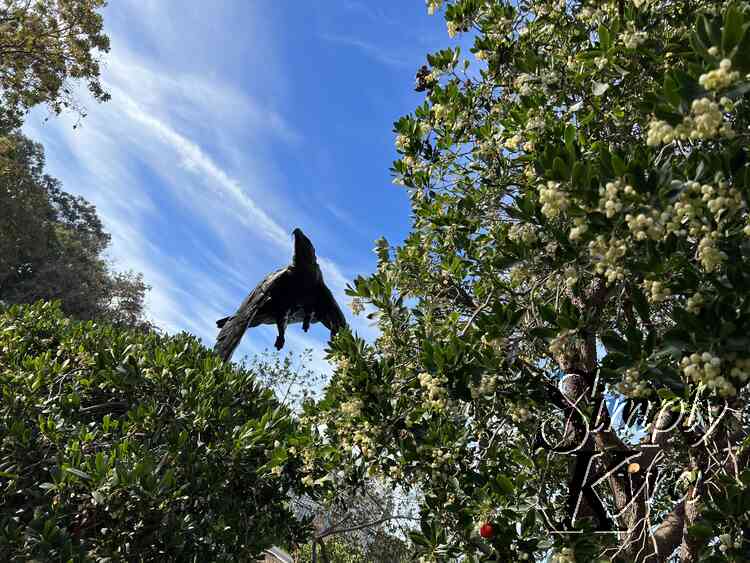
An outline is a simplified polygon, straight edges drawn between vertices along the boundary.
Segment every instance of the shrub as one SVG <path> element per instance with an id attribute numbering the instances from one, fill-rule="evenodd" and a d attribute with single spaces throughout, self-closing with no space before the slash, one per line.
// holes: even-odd
<path id="1" fill-rule="evenodd" d="M 273 455 L 295 441 L 298 431 L 290 412 L 276 401 L 273 393 L 261 387 L 248 369 L 226 364 L 187 333 L 170 336 L 126 330 L 93 322 L 75 322 L 65 317 L 56 304 L 40 302 L 32 306 L 14 306 L 0 313 L 0 561 L 38 559 L 83 560 L 105 559 L 218 561 L 251 560 L 270 544 L 289 544 L 300 538 L 305 529 L 288 511 L 289 491 L 296 478 L 293 464 L 274 474 L 265 466 Z"/>

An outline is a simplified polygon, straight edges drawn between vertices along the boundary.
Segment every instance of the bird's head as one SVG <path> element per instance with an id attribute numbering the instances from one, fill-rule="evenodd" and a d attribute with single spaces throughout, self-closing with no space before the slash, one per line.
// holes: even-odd
<path id="1" fill-rule="evenodd" d="M 316 261 L 315 249 L 310 240 L 299 228 L 295 228 L 292 233 L 294 237 L 294 255 L 293 262 L 298 265 L 307 264 L 314 264 Z"/>

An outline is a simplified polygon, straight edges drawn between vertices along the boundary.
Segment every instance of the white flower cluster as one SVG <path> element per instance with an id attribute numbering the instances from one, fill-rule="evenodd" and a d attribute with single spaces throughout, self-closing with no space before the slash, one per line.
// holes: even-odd
<path id="1" fill-rule="evenodd" d="M 713 139 L 722 136 L 730 139 L 734 137 L 735 133 L 731 128 L 728 123 L 724 122 L 722 109 L 718 103 L 708 98 L 703 98 L 692 101 L 691 109 L 691 115 L 684 117 L 682 122 L 675 127 L 662 120 L 654 120 L 650 122 L 647 135 L 647 145 L 654 146 L 671 143 L 676 139 L 688 140 Z"/>
<path id="2" fill-rule="evenodd" d="M 721 220 L 722 216 L 730 214 L 743 206 L 743 200 L 741 194 L 734 187 L 730 187 L 727 182 L 721 181 L 717 187 L 705 184 L 700 187 L 701 199 L 706 203 L 709 210 L 714 216 L 717 223 Z M 695 188 L 696 181 L 693 185 Z"/>
<path id="3" fill-rule="evenodd" d="M 388 472 L 391 478 L 396 480 L 401 478 L 402 476 L 403 478 L 403 470 L 401 466 L 399 465 L 393 465 L 389 467 Z"/>
<path id="4" fill-rule="evenodd" d="M 639 370 L 635 368 L 628 368 L 625 372 L 623 380 L 614 387 L 620 393 L 628 397 L 635 398 L 639 398 L 646 397 L 652 394 L 652 390 L 646 381 L 641 380 Z"/>
<path id="5" fill-rule="evenodd" d="M 740 78 L 740 73 L 737 71 L 731 71 L 732 63 L 730 59 L 725 58 L 720 63 L 718 69 L 712 70 L 707 73 L 703 74 L 699 77 L 699 84 L 708 90 L 718 90 L 728 87 Z"/>
<path id="6" fill-rule="evenodd" d="M 444 386 L 448 380 L 442 375 L 432 375 L 426 372 L 423 372 L 418 375 L 420 386 L 426 390 L 428 397 L 426 402 L 428 406 L 439 411 L 444 410 L 447 405 L 447 392 Z"/>
<path id="7" fill-rule="evenodd" d="M 498 379 L 496 375 L 483 376 L 478 386 L 473 384 L 470 388 L 471 397 L 475 399 L 485 396 L 494 394 L 497 388 Z"/>
<path id="8" fill-rule="evenodd" d="M 431 111 L 432 115 L 433 115 L 436 122 L 439 123 L 443 120 L 448 112 L 448 108 L 441 104 L 437 103 L 432 106 Z"/>
<path id="9" fill-rule="evenodd" d="M 540 3 L 537 5 L 531 3 L 530 9 L 536 16 L 540 18 L 552 13 L 556 10 L 565 12 L 566 0 L 557 0 L 550 3 L 550 5 L 545 5 L 544 3 Z"/>
<path id="10" fill-rule="evenodd" d="M 504 143 L 504 147 L 512 151 L 517 151 L 519 146 L 523 141 L 523 137 L 519 134 L 515 134 L 515 135 L 507 139 Z"/>
<path id="11" fill-rule="evenodd" d="M 620 38 L 627 49 L 636 49 L 646 41 L 648 37 L 647 33 L 642 31 L 624 31 L 620 36 Z"/>
<path id="12" fill-rule="evenodd" d="M 533 87 L 536 80 L 536 76 L 526 73 L 519 74 L 514 80 L 513 84 L 518 94 L 523 96 L 527 96 L 532 95 L 534 91 Z"/>
<path id="13" fill-rule="evenodd" d="M 435 11 L 439 9 L 442 5 L 443 4 L 443 0 L 427 0 L 427 4 L 428 14 L 430 15 L 434 15 Z"/>
<path id="14" fill-rule="evenodd" d="M 688 298 L 686 307 L 687 311 L 692 314 L 697 315 L 700 311 L 704 303 L 704 298 L 702 294 L 697 292 L 692 296 Z"/>
<path id="15" fill-rule="evenodd" d="M 538 236 L 533 226 L 529 224 L 514 224 L 509 228 L 508 235 L 509 239 L 516 242 L 523 242 L 528 244 L 532 244 L 538 240 Z"/>
<path id="16" fill-rule="evenodd" d="M 619 265 L 620 260 L 626 254 L 627 246 L 625 240 L 612 238 L 608 240 L 602 235 L 598 235 L 596 239 L 589 242 L 589 252 L 592 260 L 595 264 L 595 269 L 598 274 L 605 276 L 608 285 L 624 278 L 625 274 L 623 267 Z"/>
<path id="17" fill-rule="evenodd" d="M 512 267 L 509 273 L 509 280 L 512 287 L 518 287 L 527 281 L 532 282 L 535 278 L 533 274 L 532 274 L 525 268 L 519 264 Z"/>
<path id="18" fill-rule="evenodd" d="M 714 234 L 703 236 L 698 245 L 697 254 L 703 268 L 707 272 L 713 272 L 719 269 L 724 261 L 727 259 L 727 254 L 719 249 Z"/>
<path id="19" fill-rule="evenodd" d="M 529 132 L 536 131 L 541 131 L 545 129 L 546 123 L 543 114 L 539 113 L 531 113 L 531 111 L 526 123 L 525 130 Z"/>
<path id="20" fill-rule="evenodd" d="M 342 355 L 338 355 L 335 360 L 338 370 L 342 372 L 346 371 L 352 365 L 347 357 Z"/>
<path id="21" fill-rule="evenodd" d="M 607 57 L 595 57 L 594 62 L 598 69 L 600 70 L 604 69 L 607 65 L 608 61 Z"/>
<path id="22" fill-rule="evenodd" d="M 518 423 L 522 423 L 528 420 L 531 416 L 529 411 L 526 405 L 522 404 L 512 404 L 509 410 L 510 416 L 513 422 Z"/>
<path id="23" fill-rule="evenodd" d="M 410 138 L 402 134 L 398 134 L 396 138 L 395 143 L 397 149 L 403 151 L 408 147 L 410 143 Z"/>
<path id="24" fill-rule="evenodd" d="M 356 430 L 353 435 L 353 443 L 358 446 L 361 452 L 364 457 L 370 457 L 374 443 L 372 439 L 368 434 L 369 430 L 369 423 L 365 421 L 361 430 Z"/>
<path id="25" fill-rule="evenodd" d="M 652 280 L 644 280 L 644 286 L 648 294 L 649 300 L 653 303 L 659 303 L 664 302 L 667 298 L 671 296 L 671 292 L 670 288 L 665 286 L 664 282 Z"/>
<path id="26" fill-rule="evenodd" d="M 733 548 L 736 549 L 740 549 L 742 546 L 742 537 L 739 537 L 733 540 L 729 533 L 726 533 L 719 535 L 719 546 L 718 548 L 721 553 L 724 553 Z"/>
<path id="27" fill-rule="evenodd" d="M 444 466 L 449 466 L 454 463 L 455 456 L 451 452 L 451 451 L 445 448 L 436 448 L 432 450 L 432 454 L 433 460 L 430 465 L 432 469 L 439 469 Z"/>
<path id="28" fill-rule="evenodd" d="M 362 410 L 363 404 L 361 400 L 356 398 L 345 402 L 340 405 L 340 409 L 343 414 L 349 417 L 355 417 L 360 415 Z"/>
<path id="29" fill-rule="evenodd" d="M 736 379 L 741 383 L 746 383 L 750 377 L 750 358 L 740 359 L 735 359 L 734 365 L 730 371 L 730 375 Z"/>
<path id="30" fill-rule="evenodd" d="M 736 388 L 731 382 L 721 375 L 721 370 L 722 360 L 708 352 L 703 352 L 702 354 L 694 353 L 692 355 L 683 357 L 680 363 L 684 375 L 695 383 L 703 383 L 707 388 L 717 391 L 719 395 L 724 397 L 736 395 Z"/>
<path id="31" fill-rule="evenodd" d="M 650 209 L 648 215 L 641 213 L 636 215 L 626 214 L 625 219 L 629 228 L 635 239 L 640 241 L 648 239 L 655 240 L 659 240 L 663 237 L 664 229 L 662 222 L 667 220 L 671 217 L 669 212 L 664 212 L 660 215 L 656 209 Z"/>
<path id="32" fill-rule="evenodd" d="M 622 180 L 618 179 L 606 183 L 604 187 L 599 187 L 599 197 L 600 195 L 598 210 L 604 213 L 609 218 L 613 217 L 622 210 L 623 206 L 618 192 L 622 191 L 627 195 L 634 195 L 635 191 L 633 187 L 629 185 L 623 186 Z"/>
<path id="33" fill-rule="evenodd" d="M 555 84 L 559 80 L 560 76 L 558 72 L 554 70 L 550 69 L 543 73 L 541 77 L 542 82 L 547 86 L 551 86 Z"/>
<path id="34" fill-rule="evenodd" d="M 573 221 L 574 225 L 569 234 L 569 239 L 572 241 L 578 240 L 580 237 L 588 231 L 588 226 L 585 217 L 575 217 Z"/>
<path id="35" fill-rule="evenodd" d="M 354 315 L 359 316 L 364 310 L 364 304 L 362 298 L 354 297 L 350 303 L 350 307 Z"/>
<path id="36" fill-rule="evenodd" d="M 550 563 L 575 563 L 576 560 L 574 550 L 568 547 L 565 547 L 558 551 L 553 554 L 550 559 Z"/>
<path id="37" fill-rule="evenodd" d="M 569 205 L 569 200 L 567 194 L 560 189 L 560 182 L 548 181 L 545 187 L 543 184 L 538 187 L 540 201 L 542 205 L 541 213 L 550 218 L 554 218 L 559 216 L 561 212 L 566 210 Z"/>

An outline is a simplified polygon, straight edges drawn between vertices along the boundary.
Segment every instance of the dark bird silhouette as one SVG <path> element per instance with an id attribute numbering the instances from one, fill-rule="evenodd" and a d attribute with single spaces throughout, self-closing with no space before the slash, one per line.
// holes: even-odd
<path id="1" fill-rule="evenodd" d="M 234 315 L 217 320 L 217 325 L 220 329 L 214 349 L 224 360 L 228 361 L 248 327 L 253 327 L 263 324 L 276 324 L 279 332 L 274 346 L 279 350 L 284 346 L 286 325 L 303 322 L 303 331 L 307 331 L 312 323 L 321 322 L 333 335 L 346 324 L 345 317 L 330 290 L 325 284 L 322 273 L 316 259 L 315 250 L 311 242 L 298 227 L 293 231 L 294 241 L 294 252 L 291 264 L 266 276 L 244 300 Z"/>

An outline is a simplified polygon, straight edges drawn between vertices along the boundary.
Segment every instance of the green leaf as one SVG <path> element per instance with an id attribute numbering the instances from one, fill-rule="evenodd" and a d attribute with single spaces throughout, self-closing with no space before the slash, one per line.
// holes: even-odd
<path id="1" fill-rule="evenodd" d="M 706 540 L 714 536 L 714 532 L 712 527 L 704 523 L 698 523 L 693 525 L 688 528 L 688 534 L 693 538 L 697 540 Z"/>
<path id="2" fill-rule="evenodd" d="M 422 534 L 418 532 L 414 531 L 409 533 L 409 537 L 411 541 L 418 545 L 425 547 L 429 547 L 431 545 L 428 539 Z"/>
<path id="3" fill-rule="evenodd" d="M 699 34 L 694 32 L 690 35 L 689 39 L 692 49 L 704 59 L 712 60 L 713 59 L 708 52 L 708 48 L 702 41 Z"/>
<path id="4" fill-rule="evenodd" d="M 612 47 L 612 43 L 611 36 L 608 29 L 604 25 L 599 25 L 598 29 L 598 33 L 600 46 L 602 51 L 608 51 Z"/>
<path id="5" fill-rule="evenodd" d="M 530 507 L 527 512 L 522 521 L 522 534 L 526 535 L 533 532 L 536 521 L 536 510 Z"/>
<path id="6" fill-rule="evenodd" d="M 617 176 L 621 176 L 625 174 L 626 170 L 626 166 L 624 161 L 616 154 L 612 152 L 611 158 L 612 166 L 614 171 Z"/>
<path id="7" fill-rule="evenodd" d="M 571 178 L 573 186 L 579 186 L 583 187 L 583 179 L 585 171 L 583 163 L 579 161 L 575 161 L 573 165 L 572 172 L 572 178 Z"/>
<path id="8" fill-rule="evenodd" d="M 568 125 L 565 129 L 564 136 L 565 145 L 567 150 L 571 156 L 571 157 L 575 157 L 576 152 L 575 149 L 575 145 L 576 129 L 572 125 Z"/>
<path id="9" fill-rule="evenodd" d="M 747 74 L 750 70 L 750 30 L 748 30 L 748 24 L 745 24 L 744 32 L 742 39 L 735 49 L 733 55 L 732 55 L 733 69 L 737 70 L 742 74 Z"/>
<path id="10" fill-rule="evenodd" d="M 506 476 L 502 474 L 498 474 L 495 481 L 501 493 L 507 496 L 512 495 L 515 489 L 512 481 Z"/>
<path id="11" fill-rule="evenodd" d="M 561 180 L 565 180 L 569 179 L 570 175 L 570 171 L 566 163 L 559 157 L 555 157 L 553 161 L 553 171 L 557 179 Z"/>
<path id="12" fill-rule="evenodd" d="M 742 39 L 745 32 L 743 24 L 743 15 L 736 4 L 732 4 L 727 9 L 724 16 L 724 21 L 721 45 L 725 53 L 730 53 L 735 46 L 739 44 Z"/>
<path id="13" fill-rule="evenodd" d="M 80 470 L 75 468 L 67 467 L 63 466 L 62 469 L 67 472 L 87 480 L 91 480 L 92 478 L 90 475 Z"/>
<path id="14" fill-rule="evenodd" d="M 612 330 L 608 330 L 601 335 L 601 340 L 608 352 L 618 352 L 624 354 L 629 354 L 629 348 L 628 344 L 625 340 Z"/>

